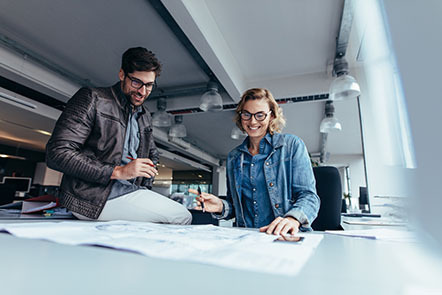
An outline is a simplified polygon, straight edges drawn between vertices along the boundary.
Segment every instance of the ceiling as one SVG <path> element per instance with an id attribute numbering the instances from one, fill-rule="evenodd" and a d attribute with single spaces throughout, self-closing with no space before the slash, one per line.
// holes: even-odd
<path id="1" fill-rule="evenodd" d="M 233 125 L 234 105 L 244 90 L 253 87 L 269 88 L 277 99 L 302 97 L 328 93 L 328 88 L 333 78 L 330 71 L 336 45 L 335 39 L 339 29 L 344 0 L 273 0 L 182 0 L 132 0 L 58 1 L 54 0 L 26 1 L 2 0 L 0 4 L 0 75 L 65 103 L 81 85 L 106 86 L 116 82 L 122 53 L 129 47 L 142 46 L 154 51 L 163 65 L 163 71 L 157 82 L 162 93 L 204 86 L 211 77 L 219 81 L 226 110 L 215 113 L 198 112 L 200 93 L 169 96 L 167 100 L 167 111 L 193 110 L 183 116 L 188 135 L 184 140 L 191 143 L 192 147 L 218 159 L 225 159 L 229 151 L 241 142 L 229 138 Z M 52 130 L 59 111 L 34 101 L 32 97 L 25 97 L 3 88 L 1 92 L 35 104 L 38 108 L 34 110 L 0 99 L 0 143 L 43 152 L 48 137 L 34 130 Z M 304 140 L 311 153 L 319 153 L 321 146 L 319 125 L 324 115 L 325 99 L 281 104 L 288 122 L 284 132 L 296 134 Z M 357 101 L 335 102 L 336 115 L 344 126 L 342 132 L 329 134 L 327 149 L 332 154 L 362 154 Z M 156 111 L 156 98 L 145 103 L 152 112 Z M 190 167 L 180 163 L 175 169 L 187 169 Z M 195 156 L 195 161 L 205 164 L 201 157 Z M 185 156 L 192 157 L 190 152 L 181 151 Z"/>

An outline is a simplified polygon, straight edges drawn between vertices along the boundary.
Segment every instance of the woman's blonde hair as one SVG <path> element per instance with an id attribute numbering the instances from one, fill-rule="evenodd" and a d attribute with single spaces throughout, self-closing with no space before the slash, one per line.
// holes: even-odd
<path id="1" fill-rule="evenodd" d="M 267 101 L 270 109 L 274 117 L 270 122 L 268 130 L 270 134 L 274 135 L 274 132 L 280 133 L 285 125 L 285 118 L 282 110 L 272 95 L 269 90 L 262 88 L 252 88 L 244 92 L 238 105 L 236 109 L 236 112 L 234 120 L 236 124 L 240 130 L 245 131 L 241 123 L 241 113 L 243 109 L 245 102 L 252 100 L 259 100 L 263 99 Z"/>

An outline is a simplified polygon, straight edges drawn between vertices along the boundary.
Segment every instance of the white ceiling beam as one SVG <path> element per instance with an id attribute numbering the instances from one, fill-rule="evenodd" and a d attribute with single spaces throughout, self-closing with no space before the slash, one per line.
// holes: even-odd
<path id="1" fill-rule="evenodd" d="M 27 58 L 27 57 L 17 53 L 10 49 L 0 45 L 0 75 L 10 79 L 60 100 L 65 102 L 82 86 L 76 84 L 56 73 Z"/>
<path id="2" fill-rule="evenodd" d="M 197 50 L 233 100 L 233 101 L 238 102 L 242 92 L 246 89 L 245 80 L 237 62 L 228 45 L 223 37 L 205 2 L 206 1 L 191 1 L 161 0 L 164 5 Z"/>
<path id="3" fill-rule="evenodd" d="M 5 103 L 24 110 L 30 112 L 32 112 L 50 119 L 54 121 L 58 119 L 62 112 L 59 110 L 36 101 L 28 98 L 21 95 L 0 87 L 0 102 Z"/>

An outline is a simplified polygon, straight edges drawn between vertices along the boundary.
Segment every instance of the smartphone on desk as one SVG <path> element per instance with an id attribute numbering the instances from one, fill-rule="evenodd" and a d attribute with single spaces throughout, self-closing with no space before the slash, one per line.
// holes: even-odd
<path id="1" fill-rule="evenodd" d="M 304 237 L 292 235 L 281 235 L 273 242 L 284 242 L 297 243 L 301 243 L 304 239 Z"/>

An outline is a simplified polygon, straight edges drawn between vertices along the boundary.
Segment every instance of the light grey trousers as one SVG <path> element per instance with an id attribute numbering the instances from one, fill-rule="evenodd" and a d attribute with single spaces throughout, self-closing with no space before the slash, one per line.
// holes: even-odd
<path id="1" fill-rule="evenodd" d="M 137 221 L 171 224 L 190 224 L 192 220 L 192 214 L 181 204 L 153 191 L 145 189 L 141 189 L 108 201 L 107 201 L 100 215 L 97 220 L 102 221 L 120 220 Z M 74 216 L 81 220 L 91 220 L 91 219 L 77 213 L 73 212 Z"/>

